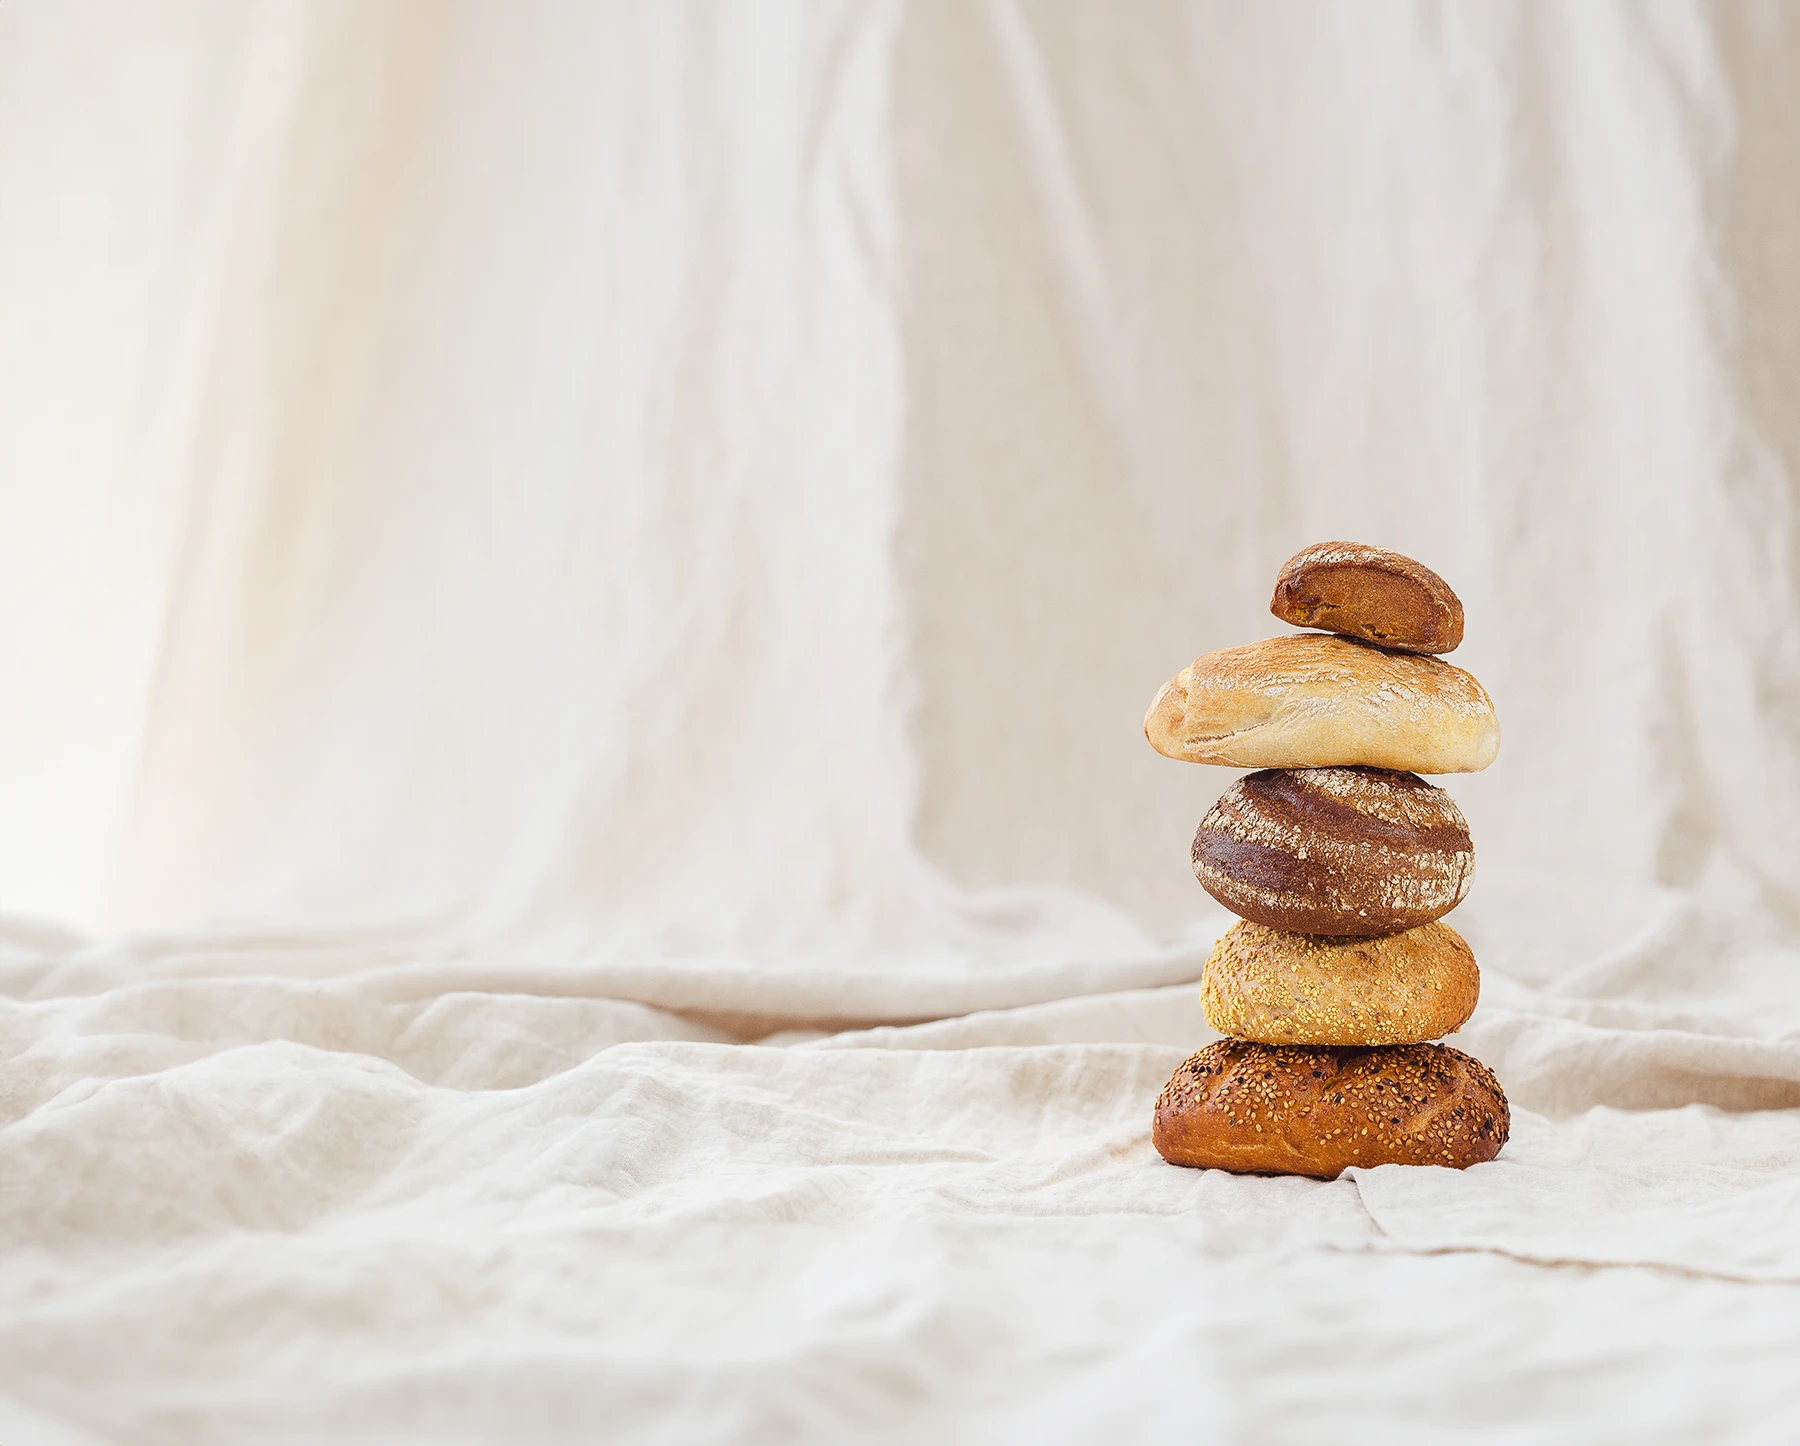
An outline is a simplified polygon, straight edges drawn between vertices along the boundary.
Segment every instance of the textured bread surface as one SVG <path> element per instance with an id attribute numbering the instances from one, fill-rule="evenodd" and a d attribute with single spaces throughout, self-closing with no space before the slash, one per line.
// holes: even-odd
<path id="1" fill-rule="evenodd" d="M 1443 1045 L 1419 1044 L 1368 1048 L 1277 1046 L 1229 1038 L 1205 1047 L 1177 1068 L 1156 1104 L 1152 1141 L 1163 1158 L 1173 1164 L 1249 1173 L 1297 1174 L 1331 1179 L 1348 1167 L 1388 1164 L 1435 1165 L 1458 1168 L 1492 1159 L 1508 1139 L 1510 1120 L 1506 1098 L 1493 1074 L 1476 1059 Z"/>
<path id="2" fill-rule="evenodd" d="M 1412 559 L 1386 550 L 1349 542 L 1331 541 L 1308 547 L 1287 561 L 1278 574 L 1270 611 L 1285 622 L 1358 637 L 1386 647 L 1433 655 L 1453 651 L 1463 639 L 1464 617 L 1461 601 L 1439 575 Z"/>
<path id="3" fill-rule="evenodd" d="M 1243 920 L 1222 936 L 1206 963 L 1202 987 L 1202 1005 L 1210 1026 L 1227 1035 L 1272 1044 L 1357 1046 L 1419 1043 L 1456 1031 L 1472 1013 L 1479 998 L 1479 972 L 1472 951 L 1457 932 L 1440 922 L 1373 938 L 1340 938 L 1288 932 Z"/>
<path id="4" fill-rule="evenodd" d="M 1474 876 L 1474 854 L 1465 819 L 1450 795 L 1412 774 L 1367 768 L 1269 769 L 1240 778 L 1225 790 L 1200 824 L 1191 847 L 1196 878 L 1217 901 L 1242 918 L 1277 929 L 1313 934 L 1366 937 L 1416 928 L 1445 914 L 1464 898 Z"/>
<path id="5" fill-rule="evenodd" d="M 1389 651 L 1354 639 L 1328 634 L 1294 634 L 1202 655 L 1162 687 L 1145 717 L 1145 736 L 1160 753 L 1179 760 L 1248 768 L 1364 765 L 1422 773 L 1471 772 L 1488 767 L 1499 750 L 1499 727 L 1490 698 L 1472 675 L 1436 658 Z"/>

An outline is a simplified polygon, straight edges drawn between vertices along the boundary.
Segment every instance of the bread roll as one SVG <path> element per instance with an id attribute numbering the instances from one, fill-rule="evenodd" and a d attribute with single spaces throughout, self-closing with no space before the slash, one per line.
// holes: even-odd
<path id="1" fill-rule="evenodd" d="M 1470 772 L 1488 767 L 1499 750 L 1499 728 L 1490 699 L 1472 675 L 1435 658 L 1393 652 L 1336 635 L 1297 634 L 1203 655 L 1163 686 L 1145 718 L 1145 735 L 1159 752 L 1179 760 L 1252 768 L 1364 765 L 1423 773 Z"/>
<path id="2" fill-rule="evenodd" d="M 1336 541 L 1317 544 L 1295 555 L 1279 570 L 1270 611 L 1285 622 L 1358 637 L 1383 646 L 1427 655 L 1453 651 L 1463 638 L 1464 616 L 1460 599 L 1436 573 L 1403 555 L 1355 543 Z"/>
<path id="3" fill-rule="evenodd" d="M 1173 1164 L 1248 1173 L 1296 1174 L 1332 1179 L 1347 1167 L 1404 1164 L 1462 1168 L 1494 1158 L 1509 1137 L 1509 1104 L 1493 1074 L 1476 1059 L 1443 1045 L 1419 1044 L 1364 1049 L 1269 1045 L 1229 1038 L 1205 1047 L 1178 1067 L 1157 1102 L 1152 1139 L 1161 1157 Z"/>
<path id="4" fill-rule="evenodd" d="M 1241 917 L 1276 929 L 1326 935 L 1367 937 L 1415 928 L 1442 916 L 1463 899 L 1473 879 L 1474 857 L 1466 822 L 1451 796 L 1412 774 L 1360 768 L 1264 770 L 1238 779 L 1223 793 L 1202 822 L 1191 846 L 1195 876 L 1216 900 Z"/>
<path id="5" fill-rule="evenodd" d="M 1472 1013 L 1479 998 L 1479 972 L 1472 951 L 1457 932 L 1440 922 L 1373 938 L 1336 938 L 1288 932 L 1245 921 L 1235 925 L 1220 940 L 1206 963 L 1202 987 L 1203 1010 L 1212 1027 L 1227 1035 L 1273 1044 L 1359 1046 L 1419 1043 L 1455 1031 Z"/>

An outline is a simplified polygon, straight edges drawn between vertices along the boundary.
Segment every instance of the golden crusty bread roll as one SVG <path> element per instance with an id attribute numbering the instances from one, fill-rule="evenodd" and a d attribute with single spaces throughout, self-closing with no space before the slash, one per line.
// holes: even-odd
<path id="1" fill-rule="evenodd" d="M 1279 570 L 1270 611 L 1285 622 L 1359 637 L 1382 646 L 1438 655 L 1455 649 L 1462 640 L 1465 621 L 1461 602 L 1440 576 L 1409 557 L 1361 544 L 1333 541 L 1305 548 Z"/>
<path id="2" fill-rule="evenodd" d="M 1361 765 L 1431 774 L 1478 771 L 1492 763 L 1499 747 L 1499 726 L 1489 697 L 1472 675 L 1433 657 L 1392 652 L 1347 637 L 1299 633 L 1202 655 L 1162 687 L 1145 717 L 1145 735 L 1158 752 L 1179 760 L 1251 768 L 1299 768 L 1338 765 Z"/>
<path id="3" fill-rule="evenodd" d="M 1457 932 L 1440 922 L 1373 938 L 1336 938 L 1288 932 L 1243 920 L 1222 936 L 1205 965 L 1201 999 L 1208 1023 L 1223 1034 L 1270 1044 L 1361 1046 L 1421 1043 L 1457 1030 L 1472 1014 L 1479 997 L 1479 972 L 1472 951 Z"/>
<path id="4" fill-rule="evenodd" d="M 1195 877 L 1216 900 L 1241 917 L 1276 929 L 1322 935 L 1367 937 L 1415 928 L 1443 915 L 1462 901 L 1474 877 L 1474 855 L 1466 821 L 1451 796 L 1413 774 L 1366 768 L 1268 769 L 1240 777 L 1221 794 L 1196 831 L 1191 854 Z"/>
<path id="5" fill-rule="evenodd" d="M 1462 1168 L 1494 1158 L 1509 1137 L 1509 1104 L 1493 1074 L 1476 1059 L 1443 1045 L 1421 1044 L 1368 1048 L 1277 1046 L 1227 1038 L 1200 1050 L 1177 1068 L 1157 1102 L 1153 1131 L 1154 1147 L 1171 1164 L 1250 1173 L 1293 1174 L 1332 1179 L 1348 1167 L 1402 1164 Z"/>

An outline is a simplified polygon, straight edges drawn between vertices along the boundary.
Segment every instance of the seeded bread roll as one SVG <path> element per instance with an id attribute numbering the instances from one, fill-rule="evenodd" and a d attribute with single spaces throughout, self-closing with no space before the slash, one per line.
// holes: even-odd
<path id="1" fill-rule="evenodd" d="M 1451 796 L 1412 774 L 1364 768 L 1264 770 L 1238 779 L 1220 797 L 1201 824 L 1192 844 L 1195 877 L 1217 901 L 1239 916 L 1276 929 L 1323 935 L 1367 937 L 1415 928 L 1442 916 L 1463 899 L 1474 877 L 1474 856 L 1466 822 Z"/>
<path id="2" fill-rule="evenodd" d="M 1354 639 L 1326 634 L 1293 634 L 1201 656 L 1162 687 L 1145 717 L 1145 736 L 1158 751 L 1177 760 L 1250 768 L 1364 765 L 1430 774 L 1479 771 L 1491 764 L 1499 748 L 1499 726 L 1489 697 L 1472 675 L 1435 658 L 1392 652 Z"/>
<path id="3" fill-rule="evenodd" d="M 1229 1038 L 1205 1047 L 1178 1067 L 1157 1102 L 1152 1139 L 1161 1157 L 1173 1164 L 1246 1173 L 1293 1174 L 1332 1179 L 1348 1167 L 1402 1164 L 1462 1168 L 1494 1158 L 1509 1137 L 1509 1104 L 1493 1074 L 1476 1059 L 1443 1045 L 1421 1044 L 1361 1049 L 1270 1045 Z"/>
<path id="4" fill-rule="evenodd" d="M 1361 544 L 1335 541 L 1313 545 L 1292 557 L 1279 571 L 1270 611 L 1285 622 L 1358 637 L 1383 646 L 1427 655 L 1453 651 L 1463 639 L 1464 617 L 1461 601 L 1439 575 L 1409 557 Z"/>
<path id="5" fill-rule="evenodd" d="M 1286 932 L 1243 920 L 1223 935 L 1205 965 L 1201 999 L 1208 1023 L 1223 1034 L 1273 1044 L 1360 1046 L 1420 1043 L 1455 1031 L 1472 1013 L 1479 998 L 1479 972 L 1472 951 L 1457 932 L 1440 922 L 1373 938 L 1338 938 Z"/>

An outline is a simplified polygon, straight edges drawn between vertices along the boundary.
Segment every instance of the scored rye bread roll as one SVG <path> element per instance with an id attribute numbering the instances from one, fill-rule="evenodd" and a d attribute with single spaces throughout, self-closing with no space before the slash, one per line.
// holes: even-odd
<path id="1" fill-rule="evenodd" d="M 1362 1046 L 1427 1042 L 1457 1030 L 1471 1015 L 1479 999 L 1479 969 L 1466 941 L 1445 923 L 1433 922 L 1397 933 L 1368 938 L 1344 938 L 1295 933 L 1241 920 L 1220 939 L 1204 967 L 1202 1005 L 1209 1025 L 1226 1035 L 1272 1044 Z"/>
<path id="2" fill-rule="evenodd" d="M 1390 651 L 1355 639 L 1329 634 L 1294 634 L 1202 655 L 1162 687 L 1145 716 L 1145 735 L 1156 750 L 1178 760 L 1250 768 L 1361 765 L 1435 774 L 1478 771 L 1491 764 L 1499 748 L 1499 725 L 1489 696 L 1472 675 L 1436 658 Z"/>
<path id="3" fill-rule="evenodd" d="M 1203 1048 L 1177 1068 L 1156 1104 L 1152 1143 L 1171 1164 L 1248 1173 L 1294 1174 L 1333 1179 L 1347 1167 L 1401 1164 L 1462 1168 L 1494 1158 L 1508 1139 L 1511 1118 L 1506 1098 L 1493 1074 L 1478 1060 L 1444 1045 L 1422 1044 L 1367 1048 L 1279 1046 L 1229 1038 Z"/>
<path id="4" fill-rule="evenodd" d="M 1196 878 L 1217 901 L 1241 917 L 1277 929 L 1313 934 L 1366 937 L 1415 928 L 1446 914 L 1463 899 L 1474 877 L 1474 854 L 1465 819 L 1450 795 L 1412 774 L 1367 768 L 1268 769 L 1241 777 L 1222 793 L 1195 833 L 1191 857 Z"/>
<path id="5" fill-rule="evenodd" d="M 1311 545 L 1287 561 L 1278 574 L 1270 609 L 1276 617 L 1298 626 L 1320 628 L 1361 638 L 1386 647 L 1427 654 L 1452 652 L 1463 640 L 1464 616 L 1461 601 L 1439 575 L 1404 555 L 1356 543 L 1333 541 Z"/>

